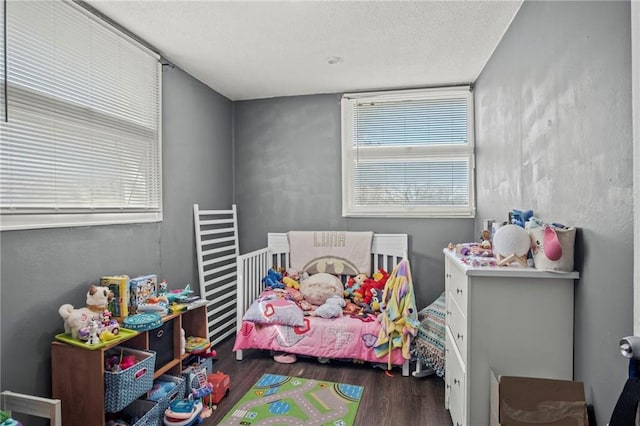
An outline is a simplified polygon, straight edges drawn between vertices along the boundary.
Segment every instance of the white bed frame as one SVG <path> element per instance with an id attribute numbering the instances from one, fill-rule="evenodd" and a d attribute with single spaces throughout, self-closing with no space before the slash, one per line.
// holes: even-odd
<path id="1" fill-rule="evenodd" d="M 263 289 L 262 278 L 270 267 L 282 267 L 287 268 L 289 264 L 289 247 L 287 233 L 268 233 L 267 247 L 237 257 L 237 317 L 236 321 L 237 333 L 240 331 L 244 314 L 254 300 L 259 296 Z M 391 272 L 395 265 L 408 255 L 408 234 L 373 234 L 371 253 L 372 257 L 372 272 L 382 267 L 387 271 Z M 409 360 L 405 360 L 402 369 L 402 376 L 409 376 Z M 237 360 L 243 360 L 242 350 L 237 350 L 236 355 Z"/>

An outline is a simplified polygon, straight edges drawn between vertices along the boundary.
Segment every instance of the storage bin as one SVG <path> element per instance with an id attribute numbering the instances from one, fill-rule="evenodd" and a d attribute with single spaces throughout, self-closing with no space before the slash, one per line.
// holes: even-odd
<path id="1" fill-rule="evenodd" d="M 160 405 L 156 402 L 144 399 L 137 399 L 123 409 L 115 416 L 120 420 L 126 421 L 132 426 L 153 426 L 162 425 L 162 420 L 163 412 L 160 411 Z"/>
<path id="2" fill-rule="evenodd" d="M 181 377 L 178 377 L 170 375 L 160 375 L 154 382 L 154 389 L 157 382 L 171 382 L 175 384 L 175 387 L 168 392 L 165 393 L 161 398 L 157 399 L 159 415 L 162 417 L 164 413 L 169 406 L 170 402 L 176 398 L 182 398 L 185 393 L 185 379 Z M 150 392 L 149 398 L 155 401 L 156 399 L 151 397 L 154 395 Z"/>
<path id="3" fill-rule="evenodd" d="M 108 350 L 105 354 L 105 358 L 107 359 L 115 355 L 122 359 L 127 356 L 131 355 L 135 356 L 138 362 L 132 366 L 124 370 L 116 372 L 105 371 L 104 375 L 105 397 L 105 404 L 104 411 L 111 413 L 115 413 L 121 410 L 143 395 L 153 387 L 153 380 L 155 357 L 155 352 L 148 350 L 140 350 L 117 346 Z"/>
<path id="4" fill-rule="evenodd" d="M 156 370 L 170 362 L 174 359 L 174 323 L 175 319 L 164 322 L 160 327 L 148 331 L 149 341 L 148 348 L 156 353 L 155 366 Z"/>

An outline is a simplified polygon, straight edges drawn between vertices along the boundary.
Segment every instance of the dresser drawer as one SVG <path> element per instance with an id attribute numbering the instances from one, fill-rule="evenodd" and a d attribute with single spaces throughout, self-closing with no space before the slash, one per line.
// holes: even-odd
<path id="1" fill-rule="evenodd" d="M 466 406 L 465 402 L 466 394 L 466 370 L 456 346 L 450 328 L 446 327 L 447 336 L 445 345 L 446 347 L 446 377 L 446 388 L 448 395 L 447 402 L 447 406 L 449 410 L 453 426 L 462 426 L 466 425 Z"/>
<path id="2" fill-rule="evenodd" d="M 467 330 L 467 320 L 466 315 L 464 315 L 456 300 L 456 298 L 451 295 L 447 298 L 447 314 L 446 323 L 452 334 L 452 342 L 454 342 L 460 353 L 462 361 L 466 366 L 467 360 L 467 343 L 468 339 Z"/>
<path id="3" fill-rule="evenodd" d="M 468 296 L 468 279 L 464 272 L 462 271 L 454 265 L 450 265 L 447 275 L 448 283 L 448 290 L 460 308 L 465 317 L 467 316 Z"/>

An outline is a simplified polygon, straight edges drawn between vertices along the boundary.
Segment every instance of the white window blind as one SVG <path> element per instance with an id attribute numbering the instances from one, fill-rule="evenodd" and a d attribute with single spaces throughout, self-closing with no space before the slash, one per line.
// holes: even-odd
<path id="1" fill-rule="evenodd" d="M 342 99 L 342 120 L 343 216 L 426 217 L 473 217 L 475 213 L 473 175 L 474 169 L 473 108 L 470 88 L 453 88 L 350 94 L 345 94 Z"/>
<path id="2" fill-rule="evenodd" d="M 156 55 L 76 5 L 58 0 L 42 1 L 6 1 L 6 35 L 3 39 L 2 72 L 3 101 L 0 128 L 0 224 L 2 230 L 60 226 L 157 221 L 162 219 L 161 187 L 160 96 L 161 66 Z"/>

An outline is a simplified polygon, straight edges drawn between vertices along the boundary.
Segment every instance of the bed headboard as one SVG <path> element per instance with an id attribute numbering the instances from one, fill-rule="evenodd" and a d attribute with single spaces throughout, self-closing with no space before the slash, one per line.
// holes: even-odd
<path id="1" fill-rule="evenodd" d="M 373 233 L 371 253 L 372 253 L 372 271 L 376 271 L 380 267 L 390 272 L 397 263 L 402 259 L 408 256 L 408 234 L 379 234 Z M 287 233 L 268 233 L 267 240 L 267 245 L 274 257 L 274 265 L 280 267 L 288 267 L 289 263 L 289 245 Z"/>

